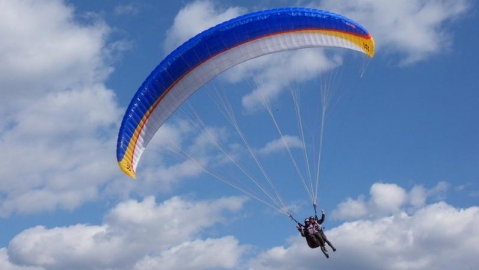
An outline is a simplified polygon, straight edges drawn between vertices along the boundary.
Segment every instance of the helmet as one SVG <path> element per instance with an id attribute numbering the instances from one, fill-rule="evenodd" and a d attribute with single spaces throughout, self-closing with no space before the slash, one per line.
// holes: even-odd
<path id="1" fill-rule="evenodd" d="M 310 221 L 309 217 L 308 219 L 307 217 L 304 221 L 305 223 Z"/>
<path id="2" fill-rule="evenodd" d="M 314 220 L 316 219 L 312 216 L 308 218 L 310 219 L 309 220 L 313 221 Z"/>

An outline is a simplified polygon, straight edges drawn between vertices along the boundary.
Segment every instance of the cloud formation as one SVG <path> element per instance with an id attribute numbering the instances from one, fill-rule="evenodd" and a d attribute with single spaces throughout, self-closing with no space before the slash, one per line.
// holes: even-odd
<path id="1" fill-rule="evenodd" d="M 179 197 L 174 197 L 160 203 L 156 202 L 154 197 L 148 197 L 141 201 L 131 200 L 119 203 L 104 218 L 104 223 L 100 225 L 77 224 L 72 226 L 48 228 L 41 226 L 32 227 L 20 233 L 12 239 L 7 249 L 0 250 L 0 264 L 8 269 L 153 269 L 166 266 L 177 269 L 244 269 L 245 264 L 251 269 L 317 269 L 318 263 L 325 269 L 347 269 L 353 267 L 365 269 L 448 269 L 455 267 L 462 269 L 473 269 L 479 262 L 476 255 L 479 250 L 476 244 L 479 239 L 479 207 L 475 206 L 463 209 L 456 208 L 442 201 L 429 204 L 425 203 L 413 210 L 404 203 L 397 209 L 397 198 L 410 194 L 397 185 L 376 183 L 371 186 L 372 194 L 366 201 L 379 202 L 373 198 L 393 197 L 386 208 L 394 213 L 383 212 L 379 215 L 376 208 L 371 207 L 366 209 L 375 215 L 353 219 L 327 231 L 328 237 L 338 249 L 326 260 L 318 250 L 309 248 L 300 235 L 290 236 L 284 245 L 254 251 L 250 245 L 240 244 L 235 237 L 226 235 L 208 236 L 205 230 L 226 221 L 225 216 L 242 211 L 246 199 L 237 197 L 228 197 L 213 201 L 194 201 Z M 190 260 L 183 260 L 187 253 Z"/>
<path id="2" fill-rule="evenodd" d="M 332 213 L 332 217 L 338 219 L 345 220 L 349 219 L 368 218 L 381 216 L 398 213 L 404 209 L 410 209 L 411 211 L 424 206 L 428 198 L 442 198 L 441 195 L 448 191 L 448 184 L 444 182 L 439 182 L 436 186 L 429 190 L 420 185 L 416 185 L 408 192 L 396 184 L 386 183 L 376 183 L 371 186 L 369 194 L 371 198 L 367 201 L 365 201 L 365 196 L 361 195 L 356 199 L 348 198 L 343 202 L 339 204 L 337 208 Z"/>
<path id="3" fill-rule="evenodd" d="M 347 215 L 351 220 L 327 231 L 328 239 L 339 249 L 327 260 L 323 260 L 319 250 L 310 250 L 300 236 L 290 238 L 287 245 L 270 248 L 264 251 L 250 261 L 251 269 L 317 269 L 319 264 L 324 269 L 415 269 L 473 269 L 479 261 L 476 255 L 479 249 L 475 244 L 479 239 L 479 207 L 475 206 L 463 209 L 456 208 L 444 202 L 438 202 L 430 204 L 423 204 L 419 207 L 412 210 L 406 204 L 411 197 L 412 192 L 407 193 L 399 186 L 392 184 L 375 183 L 371 187 L 371 196 L 368 200 L 370 204 L 364 204 L 364 197 L 359 201 L 351 200 L 346 204 L 337 205 L 339 210 L 336 214 L 352 213 L 354 209 L 361 209 L 362 216 Z M 385 203 L 383 208 L 373 204 L 380 202 Z M 349 206 L 351 211 L 345 211 Z"/>
<path id="4" fill-rule="evenodd" d="M 448 23 L 458 19 L 470 9 L 470 4 L 468 0 L 451 0 L 437 1 L 433 0 L 393 1 L 371 0 L 351 0 L 341 1 L 327 0 L 321 2 L 318 7 L 345 15 L 361 23 L 374 35 L 379 52 L 397 54 L 400 56 L 399 64 L 408 65 L 423 61 L 435 55 L 448 50 L 453 44 L 453 33 L 446 31 Z"/>
<path id="5" fill-rule="evenodd" d="M 0 185 L 0 218 L 16 212 L 27 213 L 58 209 L 74 209 L 86 202 L 98 198 L 100 186 L 111 180 L 117 170 L 109 155 L 114 151 L 116 127 L 120 112 L 115 100 L 115 94 L 105 86 L 104 82 L 113 69 L 109 64 L 111 48 L 122 48 L 106 41 L 111 30 L 103 21 L 92 15 L 85 15 L 86 25 L 78 22 L 72 7 L 68 7 L 61 1 L 7 1 L 0 12 L 0 59 L 0 92 L 3 97 L 0 101 L 0 147 L 8 159 L 0 165 L 1 180 Z"/>
<path id="6" fill-rule="evenodd" d="M 246 198 L 234 197 L 228 197 L 213 201 L 190 201 L 178 196 L 157 204 L 154 197 L 148 197 L 141 201 L 130 200 L 120 203 L 106 215 L 104 224 L 96 225 L 78 224 L 66 227 L 47 228 L 43 226 L 38 226 L 25 230 L 12 239 L 8 247 L 8 264 L 4 258 L 3 264 L 18 265 L 41 267 L 47 269 L 158 269 L 162 264 L 177 269 L 195 269 L 230 268 L 237 264 L 243 253 L 248 248 L 239 245 L 238 241 L 233 237 L 229 236 L 217 238 L 200 239 L 204 230 L 216 224 L 223 222 L 225 215 L 236 212 L 242 209 Z M 186 251 L 189 255 L 188 263 L 183 259 Z"/>
<path id="7" fill-rule="evenodd" d="M 263 155 L 267 155 L 275 153 L 282 151 L 286 151 L 286 148 L 290 148 L 288 149 L 295 148 L 303 148 L 303 143 L 298 137 L 286 135 L 281 138 L 267 143 L 264 147 L 258 150 L 259 153 Z"/>
<path id="8" fill-rule="evenodd" d="M 197 34 L 226 20 L 231 19 L 245 13 L 245 9 L 240 7 L 229 7 L 225 9 L 220 8 L 211 1 L 195 1 L 188 4 L 178 12 L 170 29 L 168 30 L 166 39 L 164 43 L 165 52 L 170 52 L 178 46 Z"/>

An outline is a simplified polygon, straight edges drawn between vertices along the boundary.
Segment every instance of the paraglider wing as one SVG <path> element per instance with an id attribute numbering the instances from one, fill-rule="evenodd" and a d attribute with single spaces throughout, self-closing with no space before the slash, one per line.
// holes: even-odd
<path id="1" fill-rule="evenodd" d="M 355 22 L 343 16 L 325 11 L 305 8 L 290 8 L 286 9 L 275 9 L 251 13 L 230 20 L 202 32 L 186 42 L 168 55 L 153 71 L 143 83 L 136 93 L 127 109 L 120 128 L 117 144 L 117 160 L 122 171 L 128 175 L 134 178 L 136 169 L 143 151 L 156 132 L 172 113 L 194 92 L 220 73 L 238 64 L 263 55 L 281 51 L 311 47 L 339 47 L 358 51 L 372 57 L 374 53 L 374 42 L 370 34 L 361 26 Z"/>

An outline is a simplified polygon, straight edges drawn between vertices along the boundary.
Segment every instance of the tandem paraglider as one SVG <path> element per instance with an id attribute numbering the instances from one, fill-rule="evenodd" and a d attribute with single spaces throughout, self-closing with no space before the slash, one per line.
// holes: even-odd
<path id="1" fill-rule="evenodd" d="M 139 161 L 152 138 L 189 99 L 192 95 L 205 86 L 214 78 L 227 70 L 240 64 L 262 56 L 301 49 L 332 50 L 336 60 L 341 55 L 338 51 L 365 56 L 368 60 L 374 56 L 374 41 L 370 33 L 356 22 L 344 16 L 326 11 L 307 8 L 283 8 L 254 12 L 231 19 L 204 31 L 184 43 L 167 55 L 143 82 L 133 97 L 124 115 L 119 131 L 116 154 L 120 169 L 127 175 L 133 178 L 137 177 Z M 297 123 L 283 129 L 275 117 L 284 111 L 273 111 L 270 101 L 256 88 L 256 93 L 264 106 L 265 118 L 272 118 L 272 127 L 278 133 L 268 142 L 262 141 L 263 147 L 250 141 L 228 103 L 218 115 L 228 116 L 228 122 L 237 133 L 238 142 L 229 144 L 200 118 L 201 113 L 194 113 L 197 118 L 187 123 L 191 127 L 204 130 L 195 134 L 204 137 L 216 147 L 215 158 L 198 157 L 186 147 L 181 146 L 178 138 L 168 145 L 208 175 L 224 182 L 295 221 L 302 235 L 306 237 L 310 248 L 320 247 L 327 257 L 325 243 L 335 250 L 322 231 L 321 224 L 324 220 L 324 210 L 320 220 L 316 215 L 316 205 L 318 197 L 321 157 L 324 129 L 324 122 L 333 89 L 312 90 L 307 92 L 315 95 L 325 93 L 317 98 L 299 98 L 299 91 L 291 90 L 292 101 L 291 113 L 286 117 L 288 121 L 296 117 Z M 303 186 L 315 209 L 315 217 L 307 219 L 304 225 L 295 220 L 282 195 L 281 189 L 296 189 L 295 186 Z M 278 159 L 281 155 L 291 161 L 291 172 L 297 173 L 297 177 L 278 177 Z M 279 148 L 284 149 L 284 154 L 274 156 L 274 159 L 267 161 L 261 159 L 268 152 Z M 222 166 L 236 166 L 237 175 L 228 172 L 224 174 L 214 171 Z M 310 111 L 303 109 L 303 103 L 316 101 L 320 102 Z M 303 119 L 309 119 L 320 128 L 305 128 Z M 285 179 L 299 179 L 299 185 L 295 183 L 276 183 Z M 254 140 L 267 135 L 255 130 Z M 309 130 L 311 135 L 318 136 L 309 142 L 305 130 Z M 338 59 L 333 67 L 327 66 L 330 70 L 344 62 Z M 309 72 L 314 74 L 323 72 L 325 69 Z M 274 175 L 267 173 L 270 166 Z M 307 57 L 305 61 L 318 61 Z M 244 161 L 246 154 L 251 161 Z M 296 134 L 291 134 L 296 127 Z"/>
<path id="2" fill-rule="evenodd" d="M 317 215 L 308 217 L 304 221 L 304 225 L 298 222 L 297 224 L 297 228 L 301 235 L 301 236 L 306 238 L 307 243 L 309 247 L 313 249 L 319 247 L 325 256 L 329 259 L 329 254 L 326 245 L 327 243 L 334 253 L 336 249 L 331 242 L 330 242 L 325 234 L 321 225 L 325 220 L 325 211 L 321 209 L 321 215 L 322 213 L 321 219 L 318 219 Z"/>

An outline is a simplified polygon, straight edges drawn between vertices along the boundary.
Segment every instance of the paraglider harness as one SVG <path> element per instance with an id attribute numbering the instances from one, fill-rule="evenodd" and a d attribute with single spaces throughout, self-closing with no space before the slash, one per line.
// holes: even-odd
<path id="1" fill-rule="evenodd" d="M 306 239 L 308 246 L 313 249 L 318 247 L 320 246 L 324 246 L 325 244 L 324 239 L 321 239 L 321 241 L 315 240 L 317 239 L 306 234 L 304 236 Z M 304 225 L 298 221 L 290 214 L 289 217 L 290 217 L 292 221 L 296 222 L 299 231 L 301 227 L 304 231 L 306 229 L 306 225 L 304 223 Z M 314 216 L 314 220 L 317 221 L 319 220 L 317 214 L 316 204 L 313 204 L 315 214 Z M 309 221 L 312 222 L 312 221 L 313 220 Z M 303 236 L 303 231 L 302 234 Z"/>

